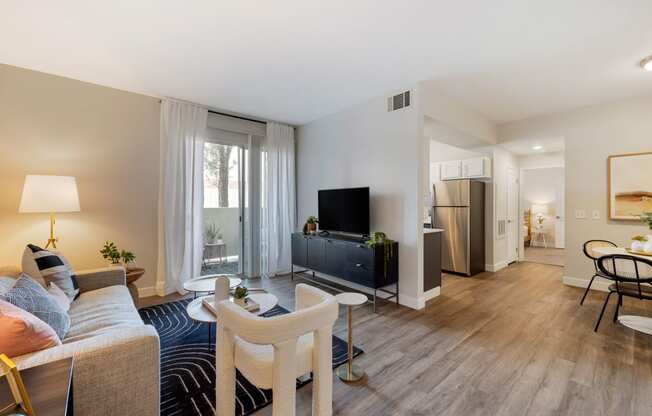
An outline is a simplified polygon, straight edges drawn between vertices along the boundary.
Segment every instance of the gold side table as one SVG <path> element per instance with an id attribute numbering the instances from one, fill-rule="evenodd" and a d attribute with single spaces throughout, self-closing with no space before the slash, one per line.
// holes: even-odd
<path id="1" fill-rule="evenodd" d="M 352 382 L 360 380 L 365 374 L 363 369 L 353 363 L 353 352 L 352 329 L 352 310 L 353 306 L 358 306 L 367 302 L 368 300 L 366 296 L 359 293 L 348 292 L 344 293 L 341 293 L 335 296 L 336 299 L 340 305 L 347 306 L 348 324 L 348 361 L 346 365 L 343 365 L 337 368 L 336 373 L 340 379 L 346 382 Z"/>

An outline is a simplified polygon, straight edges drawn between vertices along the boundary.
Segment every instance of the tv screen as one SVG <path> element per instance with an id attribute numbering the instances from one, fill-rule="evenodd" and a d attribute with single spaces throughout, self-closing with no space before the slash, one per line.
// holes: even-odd
<path id="1" fill-rule="evenodd" d="M 343 232 L 357 234 L 369 234 L 370 223 L 369 214 L 369 187 L 356 188 L 323 190 L 318 190 L 318 206 L 319 228 L 323 230 Z"/>

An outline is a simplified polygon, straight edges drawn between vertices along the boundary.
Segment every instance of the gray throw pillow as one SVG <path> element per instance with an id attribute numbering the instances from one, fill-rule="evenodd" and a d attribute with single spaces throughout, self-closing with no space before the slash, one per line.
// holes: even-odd
<path id="1" fill-rule="evenodd" d="M 25 273 L 47 288 L 48 284 L 53 283 L 63 290 L 71 301 L 78 297 L 79 291 L 75 275 L 66 259 L 59 253 L 46 250 L 32 244 L 28 244 L 23 253 L 22 264 L 23 272 Z M 41 278 L 45 282 L 40 282 Z"/>
<path id="2" fill-rule="evenodd" d="M 52 327 L 62 341 L 70 328 L 70 319 L 66 311 L 62 309 L 40 284 L 28 276 L 23 274 L 15 283 L 9 291 L 0 295 L 0 299 L 8 302 L 34 315 Z"/>

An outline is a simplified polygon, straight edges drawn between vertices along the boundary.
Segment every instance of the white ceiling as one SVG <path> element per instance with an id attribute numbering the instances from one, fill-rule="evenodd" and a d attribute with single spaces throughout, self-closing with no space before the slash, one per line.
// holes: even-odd
<path id="1" fill-rule="evenodd" d="M 345 108 L 356 103 L 426 79 L 436 79 L 441 90 L 494 121 L 503 122 L 626 97 L 652 93 L 652 75 L 637 68 L 637 61 L 652 52 L 652 2 L 648 0 L 498 0 L 482 2 L 475 0 L 418 0 L 408 1 L 350 0 L 308 1 L 197 0 L 193 1 L 147 0 L 90 1 L 86 0 L 35 1 L 0 0 L 0 62 L 119 88 L 159 96 L 169 96 L 260 117 L 301 124 Z"/>
<path id="2" fill-rule="evenodd" d="M 517 140 L 508 142 L 501 142 L 499 145 L 503 148 L 516 155 L 522 156 L 558 152 L 563 152 L 565 149 L 565 141 L 564 137 L 550 137 L 548 138 L 529 139 L 531 138 Z M 541 149 L 534 149 L 535 146 L 541 146 Z"/>

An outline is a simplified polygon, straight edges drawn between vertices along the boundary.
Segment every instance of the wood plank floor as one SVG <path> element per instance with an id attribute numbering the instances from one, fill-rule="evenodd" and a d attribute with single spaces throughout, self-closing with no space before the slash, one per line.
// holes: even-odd
<path id="1" fill-rule="evenodd" d="M 561 284 L 562 267 L 523 262 L 496 273 L 484 273 L 472 278 L 444 276 L 441 296 L 429 302 L 425 310 L 417 311 L 388 304 L 379 306 L 377 314 L 372 313 L 371 306 L 360 306 L 354 313 L 354 343 L 366 351 L 355 362 L 366 370 L 367 377 L 356 384 L 346 384 L 334 377 L 334 413 L 338 415 L 587 415 L 652 415 L 652 338 L 612 323 L 614 303 L 608 308 L 598 333 L 592 331 L 605 294 L 592 291 L 583 307 L 578 304 L 583 290 Z M 293 309 L 293 287 L 303 279 L 290 280 L 287 275 L 278 278 L 249 280 L 250 287 L 265 287 L 278 296 L 282 306 Z M 622 313 L 652 316 L 652 303 L 625 298 Z M 297 415 L 310 415 L 311 385 L 297 391 Z M 345 316 L 343 308 L 335 328 L 336 335 L 346 338 Z M 271 407 L 258 411 L 256 415 L 271 415 Z M 160 299 L 145 299 L 145 304 L 159 303 Z"/>

